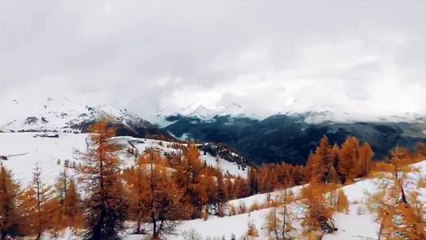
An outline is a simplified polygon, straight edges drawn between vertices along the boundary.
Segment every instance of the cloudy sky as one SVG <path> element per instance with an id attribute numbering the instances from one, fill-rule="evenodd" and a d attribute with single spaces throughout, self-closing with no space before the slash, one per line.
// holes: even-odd
<path id="1" fill-rule="evenodd" d="M 48 97 L 67 97 L 81 101 L 110 104 L 119 108 L 127 108 L 148 118 L 160 111 L 173 112 L 186 107 L 195 108 L 200 105 L 215 109 L 222 108 L 234 103 L 241 104 L 246 112 L 264 116 L 275 112 L 300 111 L 326 108 L 332 106 L 358 116 L 368 116 L 413 113 L 426 115 L 426 1 L 248 1 L 159 1 L 155 2 L 137 1 L 86 2 L 20 1 L 0 1 L 0 106 L 5 106 L 13 99 L 31 99 L 31 102 L 43 101 Z"/>

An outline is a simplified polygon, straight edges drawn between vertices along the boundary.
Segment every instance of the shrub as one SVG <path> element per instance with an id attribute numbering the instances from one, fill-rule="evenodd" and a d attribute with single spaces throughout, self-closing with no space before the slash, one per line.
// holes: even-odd
<path id="1" fill-rule="evenodd" d="M 260 209 L 260 208 L 259 204 L 255 202 L 255 203 L 252 204 L 249 209 L 249 212 L 255 211 Z"/>
<path id="2" fill-rule="evenodd" d="M 252 237 L 259 237 L 258 231 L 255 225 L 255 224 L 252 223 L 254 222 L 250 222 L 249 221 L 248 226 L 247 236 Z"/>

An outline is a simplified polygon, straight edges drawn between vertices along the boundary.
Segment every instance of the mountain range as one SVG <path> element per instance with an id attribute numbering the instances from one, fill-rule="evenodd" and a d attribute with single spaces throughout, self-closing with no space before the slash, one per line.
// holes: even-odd
<path id="1" fill-rule="evenodd" d="M 272 162 L 286 162 L 296 164 L 304 164 L 309 154 L 315 147 L 322 136 L 327 135 L 331 143 L 341 144 L 347 136 L 354 136 L 371 144 L 375 152 L 375 158 L 380 159 L 386 157 L 390 150 L 398 144 L 413 149 L 418 142 L 426 143 L 426 127 L 425 118 L 421 116 L 391 116 L 390 118 L 367 122 L 359 121 L 333 121 L 334 112 L 322 109 L 301 113 L 285 113 L 277 114 L 261 119 L 244 112 L 244 105 L 234 104 L 219 111 L 214 111 L 202 106 L 192 109 L 186 109 L 181 112 L 170 114 L 163 112 L 158 114 L 159 124 L 149 122 L 136 114 L 124 109 L 119 110 L 106 105 L 90 105 L 74 102 L 67 99 L 55 99 L 49 98 L 41 106 L 29 108 L 25 103 L 15 100 L 8 104 L 9 108 L 2 112 L 0 119 L 0 132 L 67 132 L 82 133 L 87 132 L 87 127 L 99 119 L 108 119 L 117 130 L 117 134 L 122 136 L 145 137 L 172 140 L 192 140 L 200 142 L 209 142 L 225 144 L 236 150 L 247 159 L 257 164 Z M 345 114 L 336 110 L 338 116 Z"/>

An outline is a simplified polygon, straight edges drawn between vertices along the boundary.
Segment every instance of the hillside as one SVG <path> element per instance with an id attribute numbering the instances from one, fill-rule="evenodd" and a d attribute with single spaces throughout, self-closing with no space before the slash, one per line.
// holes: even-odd
<path id="1" fill-rule="evenodd" d="M 107 119 L 111 125 L 117 129 L 117 134 L 123 136 L 146 137 L 153 137 L 172 140 L 175 139 L 167 133 L 148 121 L 135 114 L 130 112 L 126 109 L 119 110 L 107 105 L 90 105 L 64 98 L 54 99 L 49 97 L 41 104 L 17 100 L 11 100 L 0 116 L 0 132 L 57 132 L 86 133 L 89 126 L 101 119 Z"/>
<path id="2" fill-rule="evenodd" d="M 53 184 L 55 180 L 63 170 L 67 160 L 71 172 L 74 166 L 78 166 L 81 162 L 79 153 L 85 152 L 87 148 L 87 139 L 90 134 L 58 133 L 58 137 L 38 137 L 38 133 L 27 132 L 29 133 L 0 133 L 0 156 L 8 156 L 7 160 L 0 161 L 7 167 L 13 171 L 16 178 L 25 186 L 32 180 L 32 172 L 37 163 L 43 171 L 43 179 L 48 184 Z M 121 150 L 117 152 L 117 156 L 122 160 L 125 166 L 132 166 L 135 162 L 135 156 L 127 150 L 136 148 L 138 152 L 142 154 L 149 148 L 154 148 L 162 154 L 170 154 L 179 152 L 180 150 L 170 147 L 174 142 L 163 141 L 151 139 L 129 137 L 124 136 L 111 139 L 122 146 Z M 236 176 L 247 177 L 247 168 L 234 162 L 230 162 L 220 157 L 217 158 L 208 153 L 199 152 L 201 157 L 208 165 L 213 166 L 219 165 L 224 174 L 230 174 Z"/>
<path id="3" fill-rule="evenodd" d="M 387 179 L 385 178 L 373 178 L 356 181 L 356 183 L 341 188 L 347 196 L 350 203 L 349 211 L 347 214 L 341 213 L 336 213 L 333 217 L 336 226 L 339 230 L 332 234 L 324 235 L 323 240 L 366 240 L 377 239 L 377 235 L 380 227 L 376 220 L 376 215 L 370 212 L 367 207 L 369 198 L 367 193 L 372 194 L 379 192 L 379 184 Z M 179 226 L 177 232 L 186 233 L 193 231 L 198 233 L 204 239 L 225 236 L 227 240 L 233 235 L 238 239 L 242 239 L 246 236 L 248 223 L 254 223 L 260 234 L 258 238 L 252 239 L 267 239 L 268 237 L 264 230 L 265 221 L 267 214 L 271 211 L 271 207 L 233 216 L 229 216 L 221 218 L 213 216 L 209 217 L 206 221 L 200 219 L 183 222 Z M 423 202 L 426 205 L 426 188 L 417 188 L 418 180 L 426 176 L 426 160 L 415 164 L 412 166 L 420 172 L 406 174 L 404 178 L 404 189 L 410 194 L 414 192 L 419 192 Z M 267 199 L 273 198 L 274 195 L 282 194 L 283 191 L 276 191 L 271 193 L 255 195 L 247 198 L 233 200 L 227 203 L 228 207 L 233 206 L 237 207 L 244 203 L 248 208 L 254 204 L 267 204 Z M 306 210 L 304 204 L 300 201 L 296 201 L 289 206 L 294 217 L 293 221 L 297 227 L 297 231 L 301 234 L 303 229 L 300 224 L 304 217 Z M 300 196 L 300 191 L 302 187 L 298 186 L 288 189 L 293 192 L 296 196 Z M 169 236 L 169 239 L 182 239 L 181 235 L 176 236 Z M 220 228 L 220 234 L 217 232 Z M 127 239 L 134 239 L 130 237 Z"/>
<path id="4" fill-rule="evenodd" d="M 419 118 L 419 122 L 362 122 L 336 123 L 332 122 L 310 123 L 305 115 L 274 115 L 262 120 L 258 120 L 245 117 L 233 117 L 229 116 L 216 116 L 208 120 L 192 116 L 178 116 L 169 119 L 172 123 L 164 128 L 176 137 L 181 138 L 224 143 L 237 149 L 247 158 L 256 163 L 279 162 L 283 161 L 294 164 L 305 164 L 308 154 L 315 149 L 316 144 L 323 135 L 327 135 L 331 143 L 340 143 L 348 136 L 355 136 L 362 141 L 366 141 L 371 144 L 375 152 L 375 158 L 380 159 L 388 155 L 389 151 L 398 144 L 414 149 L 416 142 L 426 142 L 426 135 L 424 121 Z"/>
<path id="5" fill-rule="evenodd" d="M 254 240 L 269 239 L 265 227 L 265 218 L 272 209 L 267 207 L 256 210 L 230 216 L 219 217 L 215 216 L 209 216 L 207 220 L 199 219 L 184 221 L 177 223 L 177 227 L 173 234 L 166 235 L 166 239 L 176 240 L 189 239 L 249 239 Z M 371 212 L 368 207 L 369 203 L 369 194 L 377 193 L 381 191 L 379 185 L 388 179 L 380 177 L 365 179 L 360 179 L 353 184 L 347 185 L 341 188 L 346 195 L 350 203 L 348 213 L 334 213 L 333 220 L 338 230 L 331 234 L 324 235 L 322 239 L 327 240 L 372 240 L 377 238 L 380 225 L 377 221 L 377 217 L 375 213 Z M 405 191 L 410 195 L 416 192 L 420 194 L 421 201 L 426 205 L 426 187 L 418 188 L 417 182 L 426 176 L 426 160 L 412 165 L 413 169 L 417 169 L 417 172 L 412 172 L 407 174 L 403 174 L 403 183 Z M 255 195 L 245 198 L 233 200 L 226 203 L 226 208 L 237 207 L 245 204 L 248 208 L 254 204 L 267 206 L 268 200 L 283 193 L 284 190 L 268 193 Z M 292 215 L 292 222 L 295 227 L 295 231 L 301 235 L 304 229 L 301 224 L 306 214 L 306 208 L 302 199 L 293 202 L 288 206 Z M 248 223 L 253 223 L 259 233 L 259 237 L 251 237 L 247 238 Z M 62 240 L 75 238 L 75 235 L 69 231 L 65 231 L 58 239 Z M 296 197 L 300 197 L 302 186 L 296 186 L 286 190 L 293 192 Z M 132 235 L 125 234 L 124 239 L 129 240 L 140 239 L 143 235 Z M 50 235 L 44 235 L 46 240 L 52 239 Z M 131 226 L 133 225 L 130 221 L 127 225 Z M 296 239 L 307 239 L 302 237 Z"/>

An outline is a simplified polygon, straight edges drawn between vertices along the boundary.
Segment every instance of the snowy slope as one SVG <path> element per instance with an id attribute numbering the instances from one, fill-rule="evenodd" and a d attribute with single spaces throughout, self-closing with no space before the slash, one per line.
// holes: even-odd
<path id="1" fill-rule="evenodd" d="M 0 131 L 6 132 L 17 131 L 57 131 L 61 132 L 65 131 L 80 132 L 81 128 L 94 121 L 101 118 L 106 118 L 115 122 L 121 123 L 125 125 L 135 126 L 141 126 L 150 125 L 150 123 L 126 110 L 118 110 L 106 105 L 94 105 L 92 106 L 78 102 L 72 101 L 66 98 L 58 99 L 47 98 L 42 104 L 33 106 L 33 103 L 23 102 L 16 100 L 12 100 L 2 112 L 0 119 Z"/>
<path id="2" fill-rule="evenodd" d="M 63 169 L 64 160 L 77 161 L 75 151 L 85 151 L 86 147 L 85 138 L 89 135 L 85 134 L 60 134 L 60 138 L 42 138 L 44 137 L 35 138 L 36 133 L 0 133 L 0 155 L 5 156 L 13 155 L 6 161 L 2 161 L 3 164 L 13 171 L 15 178 L 19 179 L 25 187 L 32 179 L 32 171 L 38 163 L 42 170 L 43 179 L 48 183 L 52 184 L 56 178 Z M 58 158 L 61 160 L 61 164 L 57 165 Z"/>
<path id="3" fill-rule="evenodd" d="M 249 223 L 254 224 L 260 236 L 252 240 L 260 240 L 269 239 L 264 227 L 265 219 L 271 208 L 266 208 L 246 213 L 230 216 L 221 217 L 211 216 L 206 220 L 200 219 L 179 222 L 174 233 L 166 236 L 167 240 L 200 239 L 229 239 L 233 236 L 237 239 L 249 239 L 245 237 Z M 384 179 L 378 178 L 361 180 L 353 184 L 342 187 L 348 197 L 350 202 L 349 212 L 347 214 L 341 213 L 336 213 L 333 217 L 335 223 L 338 231 L 323 236 L 323 240 L 376 240 L 379 229 L 379 225 L 375 220 L 376 216 L 368 211 L 365 204 L 368 198 L 364 192 L 373 192 L 377 190 L 377 184 Z M 418 179 L 425 176 L 426 170 L 426 160 L 413 165 L 418 171 L 407 174 L 404 178 L 404 184 L 406 188 L 417 191 L 426 196 L 426 189 L 416 189 L 415 187 Z M 293 213 L 292 222 L 298 234 L 302 234 L 303 228 L 301 224 L 306 210 L 302 202 L 299 200 L 289 204 L 289 210 Z M 260 194 L 246 198 L 229 201 L 227 205 L 234 205 L 244 203 L 248 207 L 254 203 L 263 204 L 269 194 L 271 196 L 279 194 L 283 191 L 277 191 L 267 194 Z M 61 240 L 72 239 L 79 239 L 67 230 L 62 237 L 56 238 Z M 128 235 L 123 239 L 127 240 L 144 239 L 144 236 L 138 235 Z M 297 186 L 289 189 L 297 196 L 300 195 L 301 186 Z M 190 232 L 201 238 L 187 238 Z M 148 143 L 151 146 L 156 143 Z M 47 236 L 45 240 L 51 240 Z M 304 239 L 306 238 L 300 237 L 296 239 Z"/>
<path id="4" fill-rule="evenodd" d="M 14 172 L 16 178 L 20 180 L 25 186 L 32 178 L 32 172 L 37 162 L 42 169 L 43 178 L 47 183 L 52 184 L 61 171 L 62 173 L 65 160 L 69 160 L 72 165 L 74 161 L 78 165 L 80 161 L 78 151 L 85 152 L 87 147 L 86 140 L 89 136 L 88 134 L 58 133 L 59 138 L 35 137 L 38 133 L 28 133 L 0 133 L 0 156 L 9 156 L 7 161 L 0 160 L 6 166 Z M 173 148 L 167 147 L 173 142 L 162 141 L 150 139 L 144 139 L 129 137 L 115 137 L 113 140 L 117 143 L 124 145 L 124 149 L 131 147 L 129 141 L 133 143 L 142 154 L 148 148 L 154 148 L 163 154 L 179 151 Z M 224 173 L 229 173 L 236 176 L 247 177 L 246 170 L 241 169 L 236 163 L 229 162 L 224 159 L 219 158 L 219 165 Z M 118 155 L 128 167 L 134 163 L 134 156 L 130 154 L 125 150 L 118 152 Z M 217 166 L 216 159 L 208 154 L 206 155 L 200 154 L 202 159 L 209 165 L 213 166 Z M 58 160 L 60 160 L 60 164 L 58 166 Z"/>
<path id="5" fill-rule="evenodd" d="M 333 233 L 324 236 L 323 240 L 368 240 L 377 239 L 377 234 L 379 230 L 379 225 L 375 220 L 376 216 L 368 211 L 366 205 L 368 198 L 367 192 L 371 194 L 378 191 L 378 184 L 385 179 L 373 178 L 360 181 L 342 188 L 347 196 L 350 204 L 349 214 L 340 213 L 336 213 L 333 218 L 336 226 L 339 230 Z M 241 239 L 245 236 L 249 222 L 254 223 L 260 235 L 257 239 L 267 239 L 267 234 L 264 230 L 265 218 L 271 209 L 267 208 L 248 213 L 231 216 L 227 216 L 222 218 L 211 216 L 205 221 L 200 219 L 182 222 L 178 227 L 176 231 L 178 235 L 170 235 L 167 239 L 183 239 L 183 233 L 193 231 L 199 233 L 204 239 L 218 237 L 220 240 L 223 235 L 228 239 L 234 234 L 237 239 Z M 426 196 L 426 189 L 417 189 L 416 185 L 418 180 L 421 176 L 426 177 L 426 160 L 413 165 L 413 167 L 418 169 L 418 172 L 411 172 L 404 177 L 404 187 L 409 191 L 418 191 L 421 195 Z M 268 196 L 280 194 L 281 190 L 267 194 L 260 194 L 241 199 L 229 201 L 227 205 L 239 206 L 241 204 L 245 204 L 248 208 L 255 203 L 260 205 L 265 203 Z M 304 215 L 304 206 L 299 200 L 290 204 L 289 207 L 294 215 L 293 222 L 299 234 L 302 233 L 301 221 Z M 300 193 L 301 187 L 297 186 L 290 189 L 297 197 Z"/>

